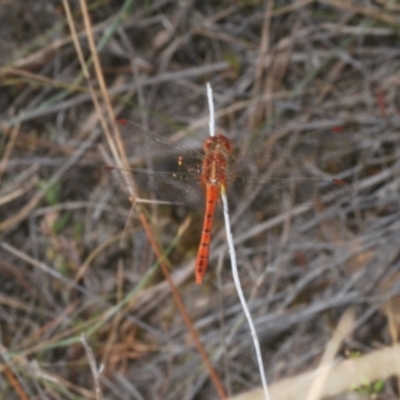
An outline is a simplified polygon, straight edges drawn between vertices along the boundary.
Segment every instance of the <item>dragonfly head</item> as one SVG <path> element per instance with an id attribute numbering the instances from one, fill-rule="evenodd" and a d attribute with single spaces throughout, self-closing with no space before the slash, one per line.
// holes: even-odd
<path id="1" fill-rule="evenodd" d="M 205 140 L 203 147 L 204 150 L 206 154 L 216 151 L 221 151 L 228 155 L 233 152 L 233 145 L 230 139 L 227 137 L 221 134 L 217 134 L 217 135 L 209 137 L 209 138 Z"/>

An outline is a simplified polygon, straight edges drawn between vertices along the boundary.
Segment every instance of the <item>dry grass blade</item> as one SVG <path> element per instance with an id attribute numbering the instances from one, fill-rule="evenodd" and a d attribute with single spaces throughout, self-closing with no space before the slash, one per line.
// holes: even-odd
<path id="1" fill-rule="evenodd" d="M 6 377 L 8 381 L 14 389 L 15 391 L 18 395 L 20 400 L 28 400 L 29 398 L 15 375 L 11 369 L 7 364 L 6 360 L 3 359 L 4 362 L 2 367 L 2 371 L 3 373 Z"/>
<path id="2" fill-rule="evenodd" d="M 347 311 L 340 320 L 330 341 L 327 345 L 319 366 L 307 395 L 307 400 L 319 400 L 324 394 L 324 387 L 328 378 L 331 367 L 334 361 L 334 359 L 343 341 L 352 331 L 354 322 L 354 316 L 351 311 Z"/>
<path id="3" fill-rule="evenodd" d="M 398 345 L 394 347 L 389 347 L 374 351 L 367 355 L 356 358 L 344 360 L 331 366 L 331 370 L 321 396 L 331 398 L 347 392 L 351 392 L 360 387 L 361 389 L 368 382 L 375 382 L 381 380 L 385 380 L 392 376 L 397 374 L 397 361 L 400 349 Z M 280 400 L 292 400 L 297 399 L 300 393 L 305 393 L 309 388 L 310 383 L 314 379 L 316 371 L 310 371 L 281 381 L 271 385 L 271 395 L 273 399 Z M 262 400 L 264 397 L 263 391 L 259 389 L 248 393 L 237 396 L 231 398 L 231 400 Z"/>

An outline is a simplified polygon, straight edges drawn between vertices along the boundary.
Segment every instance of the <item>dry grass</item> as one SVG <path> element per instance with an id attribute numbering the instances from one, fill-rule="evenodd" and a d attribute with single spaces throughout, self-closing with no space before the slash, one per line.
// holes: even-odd
<path id="1" fill-rule="evenodd" d="M 251 157 L 251 179 L 238 197 L 231 197 L 233 232 L 245 296 L 248 298 L 260 339 L 269 383 L 316 369 L 344 311 L 350 307 L 355 312 L 354 329 L 350 337 L 340 340 L 337 366 L 348 366 L 346 352 L 368 354 L 361 360 L 377 368 L 383 362 L 382 374 L 365 373 L 364 395 L 353 392 L 354 384 L 344 380 L 337 391 L 320 389 L 323 396 L 347 392 L 363 397 L 375 379 L 385 380 L 379 398 L 396 398 L 398 365 L 390 362 L 385 347 L 398 343 L 400 258 L 399 7 L 395 1 L 0 2 L 1 116 L 0 204 L 0 399 L 211 399 L 250 391 L 261 384 L 248 329 L 233 284 L 226 252 L 225 236 L 217 219 L 209 270 L 202 286 L 194 285 L 193 265 L 201 227 L 201 209 L 180 206 L 141 206 L 131 210 L 133 181 L 121 185 L 115 175 L 103 169 L 109 163 L 143 162 L 143 153 L 119 146 L 113 129 L 115 117 L 129 118 L 142 127 L 141 132 L 154 132 L 166 141 L 160 148 L 167 149 L 169 141 L 197 150 L 209 129 L 205 83 L 209 81 L 214 91 L 217 125 L 237 143 L 238 153 L 264 149 Z M 273 398 L 306 398 L 309 386 L 282 396 L 275 390 Z M 341 368 L 334 367 L 326 377 L 327 387 Z M 328 184 L 331 177 L 346 180 L 346 185 Z"/>

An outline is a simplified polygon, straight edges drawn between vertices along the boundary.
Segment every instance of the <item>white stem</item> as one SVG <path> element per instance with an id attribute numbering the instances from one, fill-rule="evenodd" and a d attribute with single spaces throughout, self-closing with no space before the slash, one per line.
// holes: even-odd
<path id="1" fill-rule="evenodd" d="M 260 346 L 254 324 L 244 296 L 240 282 L 237 266 L 235 250 L 233 242 L 233 238 L 230 225 L 228 203 L 224 185 L 221 188 L 221 196 L 223 205 L 223 209 L 226 232 L 227 240 L 231 262 L 233 278 L 240 301 L 250 328 L 251 333 L 254 345 L 262 383 L 266 400 L 270 400 L 267 382 L 264 369 Z M 215 136 L 215 126 L 214 107 L 212 95 L 212 89 L 209 83 L 207 83 L 207 91 L 210 114 L 210 136 Z"/>
<path id="2" fill-rule="evenodd" d="M 207 86 L 207 93 L 209 108 L 210 113 L 209 130 L 210 136 L 215 136 L 215 125 L 214 106 L 213 100 L 212 89 L 210 84 L 208 81 Z"/>
<path id="3" fill-rule="evenodd" d="M 249 310 L 243 293 L 241 285 L 237 267 L 236 257 L 232 234 L 230 226 L 228 204 L 226 194 L 224 188 L 221 191 L 221 195 L 223 206 L 224 217 L 227 240 L 231 262 L 232 272 L 237 292 L 250 329 L 254 345 L 262 383 L 265 397 L 266 400 L 270 399 L 267 382 L 264 369 L 260 346 L 259 343 L 255 327 Z"/>

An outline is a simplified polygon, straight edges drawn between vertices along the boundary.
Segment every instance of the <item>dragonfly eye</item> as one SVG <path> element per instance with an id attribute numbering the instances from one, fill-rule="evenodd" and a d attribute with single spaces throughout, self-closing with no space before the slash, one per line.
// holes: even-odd
<path id="1" fill-rule="evenodd" d="M 227 137 L 221 134 L 217 134 L 216 137 L 219 144 L 222 145 L 227 153 L 231 153 L 233 150 L 233 145 L 231 140 Z"/>
<path id="2" fill-rule="evenodd" d="M 210 137 L 206 139 L 203 144 L 203 149 L 206 153 L 212 149 L 215 145 L 215 137 Z"/>

